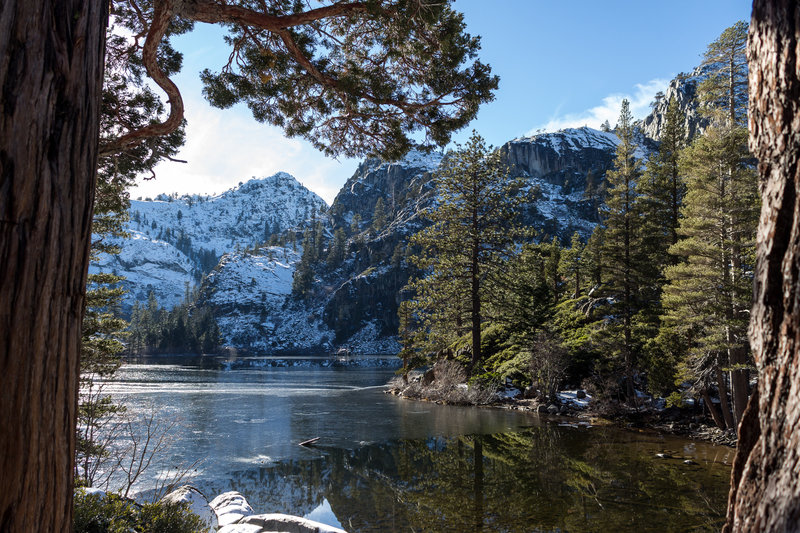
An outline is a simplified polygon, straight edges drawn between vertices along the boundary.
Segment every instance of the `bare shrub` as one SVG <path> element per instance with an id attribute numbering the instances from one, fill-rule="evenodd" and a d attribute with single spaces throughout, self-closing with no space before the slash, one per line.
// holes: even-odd
<path id="1" fill-rule="evenodd" d="M 558 390 L 559 386 L 565 377 L 569 360 L 568 353 L 559 336 L 547 331 L 539 331 L 533 338 L 530 345 L 530 368 L 534 386 L 549 397 L 554 397 Z"/>
<path id="2" fill-rule="evenodd" d="M 412 399 L 419 399 L 439 402 L 456 405 L 486 405 L 494 402 L 497 398 L 496 389 L 492 386 L 467 383 L 468 377 L 467 372 L 461 364 L 452 360 L 440 360 L 433 366 L 434 380 L 428 385 L 424 385 L 419 381 L 412 381 L 406 388 L 403 384 L 398 384 L 403 396 Z"/>
<path id="3" fill-rule="evenodd" d="M 96 476 L 96 483 L 92 486 L 116 492 L 127 498 L 134 486 L 150 468 L 154 467 L 158 460 L 164 456 L 173 445 L 179 431 L 183 428 L 180 418 L 160 416 L 159 410 L 153 403 L 137 415 L 126 410 L 116 417 L 116 423 L 107 427 L 109 434 L 102 437 L 109 442 L 109 452 Z M 172 491 L 197 472 L 202 459 L 198 459 L 189 464 L 180 464 L 162 472 L 157 478 L 154 486 L 148 491 L 151 501 L 157 501 L 164 495 Z"/>

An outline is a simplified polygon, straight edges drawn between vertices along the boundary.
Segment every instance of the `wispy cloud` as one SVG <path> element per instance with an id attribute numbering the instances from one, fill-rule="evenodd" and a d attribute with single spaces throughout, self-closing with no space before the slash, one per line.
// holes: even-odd
<path id="1" fill-rule="evenodd" d="M 336 161 L 326 157 L 302 140 L 286 138 L 279 128 L 256 122 L 246 109 L 219 110 L 211 107 L 203 100 L 195 99 L 186 102 L 187 128 L 187 142 L 177 157 L 189 163 L 162 162 L 155 169 L 157 180 L 140 180 L 131 193 L 132 197 L 152 197 L 161 192 L 196 193 L 204 194 L 219 193 L 253 177 L 265 177 L 281 171 L 290 173 L 308 188 L 317 193 L 330 204 L 343 183 L 355 170 L 357 162 L 353 160 Z"/>
<path id="2" fill-rule="evenodd" d="M 658 91 L 664 91 L 667 87 L 670 80 L 662 79 L 655 79 L 642 84 L 636 84 L 631 94 L 617 93 L 604 97 L 601 104 L 579 113 L 573 113 L 562 115 L 557 111 L 549 121 L 530 130 L 527 134 L 532 135 L 541 129 L 550 132 L 566 128 L 586 126 L 597 128 L 607 119 L 612 128 L 618 120 L 622 100 L 627 98 L 630 102 L 631 112 L 636 119 L 642 118 L 650 112 L 650 104 Z"/>

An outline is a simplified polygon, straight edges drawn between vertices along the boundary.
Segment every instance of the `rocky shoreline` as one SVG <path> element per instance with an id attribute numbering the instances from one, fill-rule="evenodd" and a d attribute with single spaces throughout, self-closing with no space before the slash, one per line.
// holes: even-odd
<path id="1" fill-rule="evenodd" d="M 521 391 L 510 387 L 499 390 L 482 390 L 478 387 L 471 387 L 464 383 L 436 379 L 431 371 L 415 374 L 406 382 L 399 378 L 392 381 L 386 392 L 406 399 L 452 405 L 460 405 L 531 412 L 558 422 L 576 423 L 589 426 L 610 425 L 632 430 L 650 430 L 731 447 L 736 447 L 737 435 L 731 430 L 725 431 L 705 423 L 705 418 L 691 409 L 660 406 L 658 401 L 650 401 L 638 408 L 617 404 L 598 405 L 589 394 L 580 389 L 559 391 L 554 397 L 541 396 L 530 390 Z"/>

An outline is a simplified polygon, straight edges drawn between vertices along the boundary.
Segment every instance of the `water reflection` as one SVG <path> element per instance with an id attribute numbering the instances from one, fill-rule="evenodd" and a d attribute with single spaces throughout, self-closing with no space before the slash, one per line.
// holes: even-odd
<path id="1" fill-rule="evenodd" d="M 691 454 L 700 465 L 684 465 L 679 442 L 654 436 L 635 438 L 609 428 L 575 429 L 546 425 L 515 432 L 421 439 L 406 439 L 352 449 L 323 448 L 324 457 L 287 461 L 265 467 L 236 471 L 225 485 L 237 487 L 256 508 L 307 516 L 327 504 L 335 519 L 323 520 L 356 532 L 389 531 L 614 531 L 663 531 L 718 530 L 724 518 L 729 468 L 722 462 L 730 459 L 731 450 L 700 445 Z M 676 458 L 663 460 L 655 457 L 656 452 L 669 448 Z"/>
<path id="2" fill-rule="evenodd" d="M 306 515 L 352 532 L 391 531 L 676 531 L 720 529 L 725 507 L 732 449 L 648 433 L 633 433 L 605 427 L 561 426 L 538 419 L 536 415 L 486 409 L 457 408 L 405 401 L 383 394 L 379 386 L 392 375 L 387 370 L 277 369 L 266 371 L 226 371 L 155 366 L 151 367 L 126 367 L 108 387 L 111 392 L 127 397 L 134 411 L 148 401 L 156 402 L 165 416 L 182 416 L 185 427 L 168 462 L 190 461 L 205 456 L 206 471 L 193 481 L 210 496 L 232 489 L 242 492 L 257 511 Z M 321 447 L 303 449 L 295 443 L 319 435 Z M 673 459 L 656 459 L 658 452 L 667 452 Z M 699 465 L 683 464 L 689 457 Z"/>

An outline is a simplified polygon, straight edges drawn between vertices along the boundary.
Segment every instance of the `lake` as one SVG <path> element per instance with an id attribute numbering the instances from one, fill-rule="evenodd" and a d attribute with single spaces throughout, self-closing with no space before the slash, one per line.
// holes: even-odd
<path id="1" fill-rule="evenodd" d="M 201 460 L 202 466 L 190 481 L 210 498 L 229 489 L 243 493 L 257 513 L 280 512 L 304 516 L 355 532 L 388 531 L 717 531 L 723 522 L 733 449 L 654 433 L 568 423 L 529 413 L 487 408 L 464 408 L 404 400 L 384 393 L 386 382 L 394 375 L 391 367 L 336 367 L 322 359 L 254 359 L 243 364 L 227 364 L 207 359 L 124 365 L 105 390 L 124 402 L 135 416 L 154 410 L 159 419 L 180 421 L 170 449 L 136 486 L 142 491 L 153 485 L 157 476 L 175 466 Z M 315 447 L 298 447 L 300 441 L 320 437 Z M 667 453 L 673 458 L 657 459 L 656 453 Z"/>

